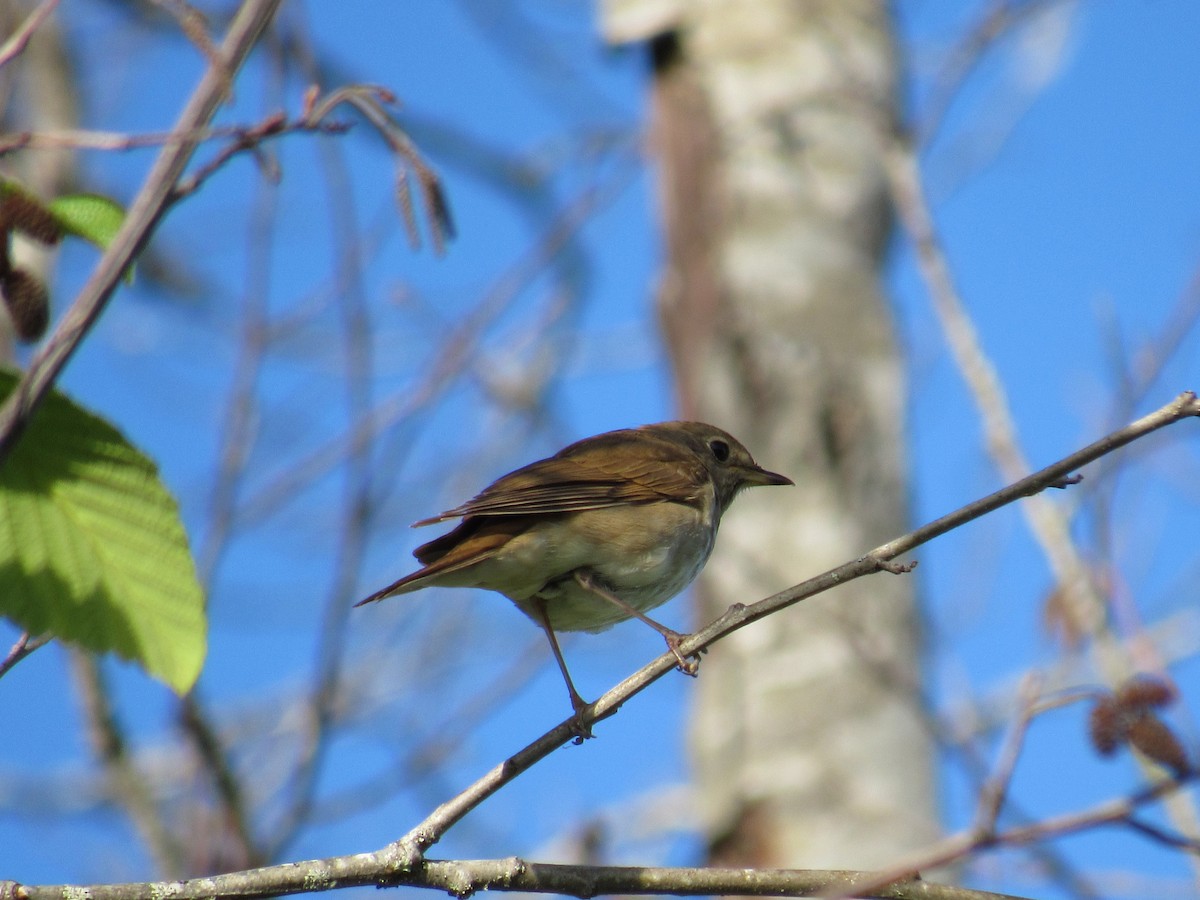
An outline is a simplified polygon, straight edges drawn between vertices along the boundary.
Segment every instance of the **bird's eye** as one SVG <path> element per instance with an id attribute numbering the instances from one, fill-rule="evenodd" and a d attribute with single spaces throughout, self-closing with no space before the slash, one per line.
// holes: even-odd
<path id="1" fill-rule="evenodd" d="M 708 445 L 710 449 L 717 461 L 723 463 L 729 460 L 730 453 L 730 447 L 725 441 L 719 440 L 711 440 Z"/>

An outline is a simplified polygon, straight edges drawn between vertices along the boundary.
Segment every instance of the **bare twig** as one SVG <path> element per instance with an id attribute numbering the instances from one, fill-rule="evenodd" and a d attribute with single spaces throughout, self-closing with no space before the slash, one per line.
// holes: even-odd
<path id="1" fill-rule="evenodd" d="M 210 120 L 221 103 L 228 80 L 240 67 L 276 12 L 280 0 L 244 0 L 234 17 L 220 51 L 220 64 L 209 67 L 181 114 L 174 130 L 190 136 L 162 150 L 131 206 L 121 228 L 59 324 L 31 362 L 18 385 L 0 409 L 0 463 L 6 457 L 45 395 L 49 392 L 59 374 L 101 314 L 129 265 L 145 246 L 166 211 L 174 189 L 198 143 L 190 134 Z"/>
<path id="2" fill-rule="evenodd" d="M 934 139 L 942 126 L 949 108 L 962 92 L 964 85 L 991 48 L 1030 18 L 1042 13 L 1048 7 L 1059 4 L 1065 0 L 993 0 L 975 22 L 966 29 L 958 43 L 952 50 L 935 80 L 920 120 L 920 144 L 925 147 Z"/>
<path id="3" fill-rule="evenodd" d="M 974 828 L 980 834 L 993 834 L 1010 787 L 1030 723 L 1037 712 L 1036 700 L 1040 689 L 1040 679 L 1035 675 L 1030 675 L 1023 682 L 1015 718 L 992 773 L 980 790 Z"/>
<path id="4" fill-rule="evenodd" d="M 947 258 L 940 243 L 924 193 L 918 164 L 910 143 L 899 134 L 890 142 L 885 160 L 894 200 L 902 221 L 916 249 L 918 261 L 935 312 L 941 324 L 947 342 L 978 409 L 982 421 L 988 450 L 1003 477 L 1010 481 L 1022 476 L 1031 469 L 1022 449 L 1004 388 L 982 344 L 955 284 Z M 1133 674 L 1133 667 L 1110 626 L 1106 601 L 1071 534 L 1068 517 L 1045 497 L 1033 497 L 1020 508 L 1054 575 L 1066 614 L 1073 630 L 1088 637 L 1098 668 L 1109 685 L 1120 685 Z M 1193 834 L 1200 833 L 1195 806 L 1186 795 L 1178 795 L 1167 805 L 1177 828 Z"/>
<path id="5" fill-rule="evenodd" d="M 941 247 L 923 191 L 917 162 L 910 145 L 898 137 L 892 144 L 886 157 L 895 203 L 915 248 L 932 303 L 939 319 L 949 347 L 979 409 L 988 449 L 1004 479 L 1012 481 L 1023 476 L 1031 469 L 1020 448 L 1003 385 L 979 341 L 978 335 L 957 291 L 950 268 Z M 1102 641 L 1106 638 L 1103 604 L 1089 587 L 1087 573 L 1068 536 L 1064 535 L 1065 525 L 1044 499 L 1022 506 L 1032 529 L 1048 556 L 1058 583 L 1065 589 L 1070 613 L 1081 631 Z M 1117 683 L 1129 674 L 1110 653 L 1105 656 L 1109 676 Z"/>
<path id="6" fill-rule="evenodd" d="M 337 121 L 312 121 L 305 117 L 292 119 L 277 111 L 269 115 L 261 122 L 250 125 L 230 125 L 195 128 L 185 132 L 179 130 L 134 133 L 85 130 L 48 130 L 11 132 L 0 136 L 0 156 L 27 149 L 61 149 L 123 152 L 152 147 L 178 147 L 188 140 L 203 143 L 219 140 L 232 139 L 240 152 L 268 139 L 299 132 L 339 134 L 349 130 L 350 124 Z M 184 191 L 177 189 L 172 198 L 178 200 Z"/>
<path id="7" fill-rule="evenodd" d="M 841 900 L 872 895 L 887 885 L 896 883 L 912 872 L 944 867 L 984 849 L 1020 846 L 1107 825 L 1141 823 L 1133 816 L 1141 807 L 1177 793 L 1195 773 L 1185 776 L 1162 779 L 1130 795 L 1100 804 L 1079 812 L 1067 814 L 991 834 L 981 833 L 973 829 L 948 838 L 929 850 L 923 851 L 904 860 L 892 870 L 863 877 L 844 891 L 827 895 L 828 900 Z"/>
<path id="8" fill-rule="evenodd" d="M 176 21 L 184 35 L 193 43 L 211 65 L 219 65 L 218 51 L 207 29 L 207 22 L 205 16 L 185 0 L 149 0 Z M 226 88 L 228 92 L 231 85 L 227 83 Z"/>
<path id="9" fill-rule="evenodd" d="M 1193 853 L 1200 853 L 1200 841 L 1182 836 L 1174 833 L 1129 814 L 1124 817 L 1123 824 L 1151 839 L 1166 846 L 1189 851 Z"/>
<path id="10" fill-rule="evenodd" d="M 407 748 L 379 770 L 377 774 L 342 790 L 324 794 L 314 805 L 310 819 L 325 823 L 355 815 L 390 801 L 398 790 L 433 774 L 463 749 L 469 736 L 488 719 L 503 715 L 504 704 L 544 669 L 545 661 L 541 656 L 545 639 L 538 633 L 538 641 L 529 641 L 528 652 L 517 654 L 509 666 L 454 708 L 431 720 L 421 717 L 426 736 L 413 747 Z M 346 718 L 346 710 L 339 710 L 341 721 Z M 364 661 L 360 658 L 355 661 L 360 667 Z"/>
<path id="11" fill-rule="evenodd" d="M 420 237 L 416 227 L 407 176 L 411 170 L 419 187 L 431 240 L 436 253 L 442 254 L 446 241 L 454 236 L 454 227 L 448 203 L 439 179 L 417 150 L 407 135 L 386 110 L 385 104 L 395 102 L 390 92 L 378 86 L 352 85 L 334 91 L 316 103 L 311 112 L 313 119 L 322 119 L 339 104 L 347 104 L 358 110 L 376 129 L 402 164 L 396 172 L 396 199 L 413 250 L 420 248 Z"/>
<path id="12" fill-rule="evenodd" d="M 1115 421 L 1121 421 L 1131 415 L 1160 377 L 1168 361 L 1176 357 L 1186 338 L 1194 332 L 1200 319 L 1200 264 L 1193 269 L 1188 282 L 1169 314 L 1159 334 L 1136 351 L 1130 365 L 1131 370 L 1123 382 Z"/>
<path id="13" fill-rule="evenodd" d="M 270 288 L 271 250 L 279 204 L 277 185 L 259 180 L 251 208 L 247 239 L 247 271 L 244 279 L 245 289 L 239 305 L 241 311 L 238 347 L 222 418 L 219 458 L 209 494 L 208 526 L 196 557 L 198 574 L 203 584 L 211 584 L 229 543 L 246 466 L 254 449 L 261 412 L 258 397 L 260 379 L 269 344 L 270 324 L 268 313 L 268 297 Z"/>
<path id="14" fill-rule="evenodd" d="M 46 645 L 51 639 L 50 635 L 33 636 L 28 632 L 24 632 L 18 638 L 3 661 L 0 661 L 0 677 L 2 677 L 20 661 L 41 647 Z"/>
<path id="15" fill-rule="evenodd" d="M 94 755 L 104 770 L 109 791 L 116 803 L 126 811 L 145 842 L 161 872 L 178 875 L 185 867 L 185 851 L 163 816 L 155 798 L 130 755 L 124 733 L 119 723 L 97 657 L 77 650 L 71 656 L 76 676 L 76 684 L 81 700 Z"/>
<path id="16" fill-rule="evenodd" d="M 1159 334 L 1139 347 L 1126 359 L 1115 336 L 1110 337 L 1112 366 L 1119 377 L 1109 421 L 1113 424 L 1128 420 L 1163 374 L 1168 362 L 1177 357 L 1187 338 L 1194 333 L 1200 320 L 1200 264 L 1193 269 L 1188 282 L 1168 314 Z M 1116 476 L 1126 459 L 1125 454 L 1116 454 L 1104 461 L 1100 479 L 1080 493 L 1079 500 L 1098 493 L 1097 504 L 1102 512 L 1096 517 L 1101 526 L 1097 543 L 1104 549 L 1112 546 L 1108 515 L 1103 512 L 1110 507 L 1120 480 Z M 1109 558 L 1110 554 L 1104 553 L 1103 558 Z"/>
<path id="17" fill-rule="evenodd" d="M 345 490 L 341 507 L 333 582 L 325 600 L 316 665 L 305 716 L 305 733 L 296 767 L 292 775 L 293 791 L 286 810 L 275 830 L 271 856 L 277 856 L 289 845 L 310 817 L 335 715 L 335 703 L 341 684 L 348 616 L 366 548 L 371 505 L 373 443 L 368 439 L 354 444 L 346 461 Z M 369 413 L 374 365 L 362 267 L 362 238 L 350 198 L 349 171 L 340 147 L 326 140 L 321 146 L 330 214 L 329 219 L 336 254 L 334 265 L 341 316 L 346 418 L 356 422 Z"/>
<path id="18" fill-rule="evenodd" d="M 981 698 L 954 703 L 940 715 L 939 732 L 955 735 L 953 743 L 961 743 L 996 730 L 1009 721 L 1009 712 L 1018 701 L 1020 686 L 1015 679 L 1001 684 Z M 1150 625 L 1145 636 L 1161 653 L 1165 665 L 1192 658 L 1200 651 L 1200 611 L 1185 608 Z M 1073 652 L 1034 670 L 1048 693 L 1066 690 L 1092 677 L 1085 655 Z M 1103 471 L 1107 457 L 1098 463 L 1097 469 Z M 1125 652 L 1132 653 L 1132 647 L 1127 647 Z"/>
<path id="19" fill-rule="evenodd" d="M 1103 825 L 1128 824 L 1138 809 L 1148 804 L 1178 793 L 1183 786 L 1195 777 L 1195 772 L 1175 777 L 1162 779 L 1126 797 L 1118 798 L 1075 813 L 1064 814 L 1027 825 L 1008 829 L 997 833 L 991 841 L 980 844 L 980 846 L 1019 845 L 1077 833 Z"/>
<path id="20" fill-rule="evenodd" d="M 191 743 L 214 787 L 223 812 L 224 834 L 229 834 L 236 842 L 238 857 L 245 866 L 259 864 L 269 858 L 260 848 L 253 834 L 245 802 L 245 791 L 235 772 L 228 754 L 211 722 L 211 718 L 202 707 L 197 695 L 193 692 L 180 699 L 180 724 Z"/>
<path id="21" fill-rule="evenodd" d="M 405 388 L 382 400 L 350 427 L 346 433 L 326 442 L 252 495 L 242 506 L 242 522 L 257 521 L 294 497 L 306 485 L 341 462 L 355 448 L 428 406 L 451 386 L 456 378 L 469 370 L 470 362 L 486 329 L 519 297 L 521 293 L 578 234 L 594 215 L 622 193 L 634 171 L 631 167 L 623 167 L 603 183 L 586 188 L 560 211 L 545 231 L 524 255 L 498 277 L 473 310 L 457 322 L 432 358 L 432 363 L 419 383 Z"/>
<path id="22" fill-rule="evenodd" d="M 58 0 L 45 0 L 31 12 L 17 29 L 0 47 L 0 68 L 4 67 L 23 52 L 32 36 L 58 5 Z"/>
<path id="23" fill-rule="evenodd" d="M 1036 820 L 1034 816 L 1009 797 L 1008 786 L 1028 721 L 1026 714 L 1014 721 L 1013 709 L 1038 716 L 1052 706 L 1052 701 L 1040 700 L 1031 710 L 1027 709 L 1032 683 L 1043 689 L 1050 672 L 1034 669 L 1020 679 L 1020 683 L 995 699 L 987 721 L 988 731 L 1005 724 L 1009 726 L 1008 738 L 995 763 L 989 766 L 977 739 L 984 728 L 964 727 L 963 719 L 972 724 L 983 718 L 970 702 L 955 716 L 935 713 L 923 703 L 915 703 L 921 723 L 946 756 L 959 764 L 979 797 L 978 806 L 999 811 L 1002 804 L 1007 821 L 1022 824 Z M 915 698 L 922 696 L 918 673 L 879 658 L 869 639 L 863 639 L 852 629 L 848 629 L 847 638 L 858 663 L 869 666 L 881 683 L 896 686 L 900 694 Z M 1038 844 L 1025 848 L 1035 865 L 1046 872 L 1075 900 L 1091 900 L 1100 895 L 1053 844 Z M 983 820 L 984 812 L 976 812 L 976 822 Z M 840 616 L 843 606 L 828 612 Z"/>

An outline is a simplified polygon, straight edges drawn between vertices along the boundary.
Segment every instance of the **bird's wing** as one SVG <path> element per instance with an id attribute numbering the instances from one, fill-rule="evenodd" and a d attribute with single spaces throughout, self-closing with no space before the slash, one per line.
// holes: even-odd
<path id="1" fill-rule="evenodd" d="M 702 463 L 669 443 L 651 438 L 644 434 L 627 431 L 612 433 L 571 445 L 554 456 L 531 464 L 502 477 L 470 501 L 435 517 L 414 524 L 423 525 L 466 516 L 510 516 L 560 513 L 607 507 L 627 503 L 644 503 L 667 499 L 682 502 L 700 502 L 708 476 Z"/>

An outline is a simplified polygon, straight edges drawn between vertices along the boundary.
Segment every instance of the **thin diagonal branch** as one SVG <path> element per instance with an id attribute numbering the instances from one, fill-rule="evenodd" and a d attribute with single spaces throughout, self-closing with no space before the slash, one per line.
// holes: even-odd
<path id="1" fill-rule="evenodd" d="M 287 808 L 275 832 L 271 853 L 274 857 L 292 842 L 312 813 L 318 782 L 327 755 L 337 698 L 342 683 L 348 617 L 366 547 L 372 495 L 373 443 L 369 438 L 352 446 L 347 458 L 333 581 L 323 611 L 315 671 L 306 710 L 303 742 L 298 763 L 292 775 L 293 789 Z M 346 419 L 354 423 L 369 413 L 374 366 L 367 303 L 362 268 L 363 237 L 350 199 L 349 168 L 340 146 L 324 140 L 320 145 L 329 207 L 342 335 Z"/>
<path id="2" fill-rule="evenodd" d="M 48 635 L 35 636 L 25 631 L 18 638 L 4 659 L 0 663 L 0 677 L 2 677 L 23 659 L 41 647 L 46 645 L 52 638 Z"/>
<path id="3" fill-rule="evenodd" d="M 42 24 L 53 12 L 58 4 L 58 0 L 46 0 L 32 11 L 12 35 L 0 47 L 0 69 L 5 66 L 22 53 L 33 35 Z"/>
<path id="4" fill-rule="evenodd" d="M 167 875 L 178 874 L 186 869 L 185 849 L 164 817 L 156 798 L 129 752 L 125 733 L 118 720 L 100 664 L 95 656 L 81 651 L 74 651 L 71 656 L 76 678 L 76 684 L 94 756 L 104 771 L 108 789 L 117 805 L 126 812 L 144 841 L 160 871 Z"/>
<path id="5" fill-rule="evenodd" d="M 919 143 L 924 147 L 931 144 L 941 129 L 951 105 L 963 94 L 964 85 L 980 65 L 990 49 L 1031 18 L 1040 14 L 1049 7 L 1063 2 L 1063 0 L 1026 0 L 1020 3 L 1009 0 L 994 0 L 973 24 L 967 29 L 958 44 L 952 49 L 934 82 L 927 102 L 920 118 Z"/>
<path id="6" fill-rule="evenodd" d="M 1040 679 L 1035 675 L 1030 675 L 1023 682 L 1015 718 L 994 769 L 980 791 L 974 827 L 977 832 L 983 834 L 994 833 L 1002 809 L 1006 800 L 1030 724 L 1037 711 L 1036 701 L 1041 688 Z"/>
<path id="7" fill-rule="evenodd" d="M 221 805 L 222 817 L 227 832 L 235 842 L 242 865 L 254 865 L 265 861 L 268 857 L 260 847 L 253 833 L 245 799 L 245 788 L 235 773 L 230 757 L 212 723 L 212 718 L 203 707 L 197 694 L 194 690 L 180 700 L 179 707 L 179 724 L 196 753 L 205 773 L 211 781 Z"/>
<path id="8" fill-rule="evenodd" d="M 174 131 L 190 136 L 162 150 L 132 204 L 120 230 L 76 298 L 0 410 L 0 463 L 7 455 L 76 349 L 101 315 L 128 266 L 146 246 L 168 206 L 174 186 L 183 173 L 199 142 L 190 133 L 209 122 L 223 101 L 230 79 L 240 68 L 276 12 L 281 0 L 245 0 L 235 15 L 219 53 L 218 64 L 209 67 L 177 121 Z"/>

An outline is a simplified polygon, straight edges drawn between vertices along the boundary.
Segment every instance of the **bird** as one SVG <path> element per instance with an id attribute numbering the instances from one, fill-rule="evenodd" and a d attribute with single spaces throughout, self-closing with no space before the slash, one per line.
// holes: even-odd
<path id="1" fill-rule="evenodd" d="M 415 528 L 457 519 L 457 526 L 413 551 L 420 568 L 357 602 L 356 607 L 433 586 L 489 589 L 505 596 L 545 632 L 579 722 L 587 706 L 571 679 L 555 633 L 575 631 L 598 632 L 633 617 L 659 632 L 684 673 L 696 674 L 696 661 L 685 659 L 679 648 L 686 637 L 645 614 L 680 593 L 701 572 L 713 549 L 721 518 L 744 487 L 795 484 L 790 478 L 761 468 L 742 444 L 723 429 L 702 422 L 672 421 L 607 432 L 572 443 L 557 453 L 502 476 L 466 503 L 413 524 Z"/>

